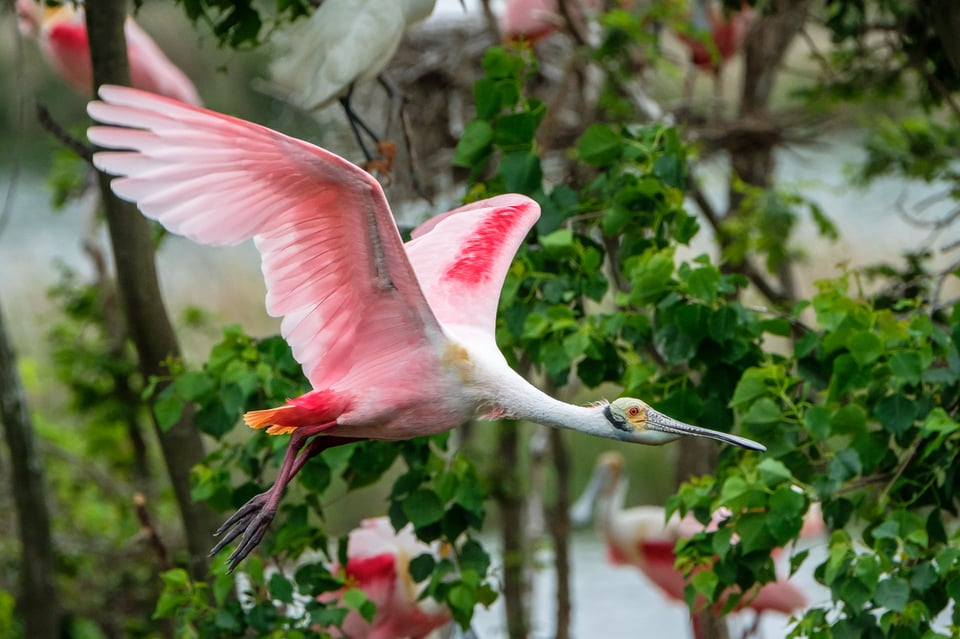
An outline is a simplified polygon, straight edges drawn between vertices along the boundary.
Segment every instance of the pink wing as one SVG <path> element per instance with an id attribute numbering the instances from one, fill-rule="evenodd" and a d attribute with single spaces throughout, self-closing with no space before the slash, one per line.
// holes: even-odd
<path id="1" fill-rule="evenodd" d="M 504 279 L 516 252 L 527 233 L 539 217 L 540 209 L 536 202 L 522 195 L 508 194 L 472 203 L 428 220 L 413 232 L 413 237 L 404 247 L 426 297 L 441 325 L 460 324 L 484 329 L 493 337 L 498 302 Z M 460 247 L 453 253 L 449 247 Z"/>
<path id="2" fill-rule="evenodd" d="M 96 153 L 94 163 L 99 169 L 125 177 L 114 179 L 111 186 L 118 196 L 137 203 L 142 212 L 176 233 L 209 245 L 235 244 L 252 237 L 262 257 L 262 267 L 268 290 L 266 304 L 271 315 L 284 316 L 281 331 L 314 388 L 326 388 L 360 366 L 372 368 L 375 377 L 379 361 L 402 361 L 440 335 L 440 329 L 417 283 L 380 185 L 369 174 L 332 153 L 258 125 L 126 87 L 100 87 L 101 102 L 90 102 L 87 112 L 97 121 L 136 129 L 94 126 L 88 132 L 89 139 L 100 146 L 133 151 Z"/>

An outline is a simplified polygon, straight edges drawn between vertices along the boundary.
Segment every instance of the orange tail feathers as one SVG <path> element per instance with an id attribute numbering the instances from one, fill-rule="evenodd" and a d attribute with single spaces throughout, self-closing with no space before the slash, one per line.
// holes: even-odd
<path id="1" fill-rule="evenodd" d="M 245 424 L 256 429 L 267 428 L 267 433 L 271 435 L 289 434 L 301 427 L 321 427 L 321 430 L 335 425 L 337 418 L 347 407 L 349 399 L 331 391 L 312 391 L 304 395 L 290 400 L 282 406 L 268 409 L 249 411 L 243 417 Z"/>
<path id="2" fill-rule="evenodd" d="M 267 433 L 271 435 L 287 434 L 293 432 L 301 424 L 291 423 L 291 418 L 296 418 L 298 411 L 296 406 L 289 405 L 261 410 L 250 411 L 244 414 L 243 419 L 248 426 L 255 429 L 260 429 L 267 427 Z"/>

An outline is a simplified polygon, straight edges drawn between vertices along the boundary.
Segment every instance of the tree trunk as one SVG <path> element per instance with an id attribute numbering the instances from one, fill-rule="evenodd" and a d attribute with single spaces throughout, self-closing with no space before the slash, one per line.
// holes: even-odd
<path id="1" fill-rule="evenodd" d="M 129 334 L 137 350 L 141 370 L 145 378 L 169 374 L 164 363 L 180 357 L 179 346 L 160 294 L 149 225 L 135 207 L 115 197 L 109 187 L 110 178 L 100 173 L 99 179 L 116 267 L 119 291 Z M 161 449 L 183 520 L 191 574 L 197 579 L 206 578 L 207 553 L 216 523 L 215 514 L 203 504 L 193 502 L 190 493 L 189 470 L 205 456 L 200 434 L 192 426 L 192 410 L 185 410 L 181 420 L 165 431 L 157 429 Z M 123 27 L 127 8 L 123 0 L 100 0 L 86 4 L 86 17 L 95 87 L 104 84 L 130 84 Z"/>
<path id="2" fill-rule="evenodd" d="M 493 496 L 500 508 L 503 549 L 503 596 L 509 639 L 526 639 L 529 633 L 529 624 L 526 606 L 528 549 L 524 534 L 524 498 L 519 476 L 519 424 L 514 422 L 502 422 L 498 425 L 497 444 L 497 464 L 491 482 L 494 487 Z"/>
<path id="3" fill-rule="evenodd" d="M 773 88 L 787 49 L 806 23 L 812 0 L 772 0 L 770 11 L 761 17 L 748 33 L 743 45 L 744 77 L 739 110 L 739 118 L 763 117 L 768 112 Z M 747 184 L 765 189 L 770 187 L 775 167 L 774 148 L 769 137 L 758 136 L 753 145 L 743 144 L 731 153 L 731 165 L 734 173 Z M 795 300 L 795 284 L 789 262 L 778 267 L 777 277 L 780 283 L 779 297 Z M 736 190 L 732 180 L 729 192 L 729 214 L 734 214 L 744 197 Z"/>
<path id="4" fill-rule="evenodd" d="M 20 594 L 18 603 L 25 623 L 25 636 L 34 639 L 58 639 L 61 614 L 55 588 L 55 561 L 42 465 L 35 446 L 32 421 L 16 365 L 15 354 L 3 321 L 2 309 L 0 309 L 0 416 L 10 454 L 12 473 L 10 481 L 15 501 L 21 549 Z"/>
<path id="5" fill-rule="evenodd" d="M 571 596 L 570 579 L 571 573 L 570 550 L 570 522 L 569 518 L 570 500 L 569 482 L 571 473 L 571 463 L 569 451 L 561 430 L 550 428 L 549 432 L 550 450 L 553 458 L 556 480 L 556 498 L 549 517 L 551 535 L 553 540 L 556 580 L 556 622 L 555 639 L 570 639 L 571 606 Z"/>
<path id="6" fill-rule="evenodd" d="M 929 7 L 932 18 L 931 22 L 946 55 L 956 73 L 960 75 L 960 40 L 957 36 L 960 31 L 960 4 L 953 0 L 930 0 Z"/>

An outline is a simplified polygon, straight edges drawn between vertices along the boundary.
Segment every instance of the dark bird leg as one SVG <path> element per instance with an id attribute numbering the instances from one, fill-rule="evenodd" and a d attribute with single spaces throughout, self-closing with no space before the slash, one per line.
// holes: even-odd
<path id="1" fill-rule="evenodd" d="M 221 525 L 214 536 L 223 536 L 210 552 L 208 556 L 214 556 L 228 544 L 242 534 L 240 543 L 228 558 L 228 573 L 233 571 L 242 560 L 259 544 L 274 518 L 285 487 L 301 469 L 307 461 L 327 448 L 359 441 L 354 438 L 319 435 L 311 440 L 312 436 L 330 427 L 330 423 L 317 426 L 299 428 L 293 432 L 277 478 L 270 489 L 253 497 Z"/>
<path id="2" fill-rule="evenodd" d="M 373 131 L 360 117 L 351 106 L 350 99 L 353 92 L 353 86 L 351 86 L 346 94 L 338 99 L 344 110 L 353 133 L 368 164 L 373 161 L 373 156 L 367 148 L 363 139 L 363 132 L 373 141 L 377 147 L 380 143 L 380 139 Z"/>

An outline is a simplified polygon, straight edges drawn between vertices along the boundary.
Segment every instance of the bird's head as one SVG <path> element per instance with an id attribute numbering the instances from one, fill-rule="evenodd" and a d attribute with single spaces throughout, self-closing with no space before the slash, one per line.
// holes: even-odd
<path id="1" fill-rule="evenodd" d="M 654 409 L 644 402 L 638 399 L 622 397 L 603 407 L 602 412 L 610 426 L 617 431 L 614 438 L 626 441 L 650 445 L 663 444 L 683 436 L 693 436 L 706 437 L 751 450 L 766 451 L 763 445 L 745 438 L 688 424 L 672 418 Z"/>

